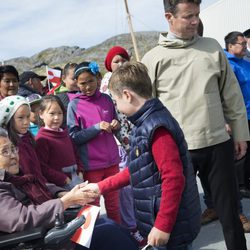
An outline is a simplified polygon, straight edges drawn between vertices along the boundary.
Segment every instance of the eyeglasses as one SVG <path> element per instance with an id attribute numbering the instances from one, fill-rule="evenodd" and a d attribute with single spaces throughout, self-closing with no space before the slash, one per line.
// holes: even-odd
<path id="1" fill-rule="evenodd" d="M 17 154 L 18 152 L 18 148 L 13 145 L 14 146 L 5 147 L 1 148 L 0 151 L 0 155 L 4 156 L 5 157 L 9 157 L 13 154 Z"/>
<path id="2" fill-rule="evenodd" d="M 242 47 L 246 47 L 247 46 L 247 42 L 243 42 L 241 43 L 236 43 L 234 44 L 238 44 L 242 46 Z"/>

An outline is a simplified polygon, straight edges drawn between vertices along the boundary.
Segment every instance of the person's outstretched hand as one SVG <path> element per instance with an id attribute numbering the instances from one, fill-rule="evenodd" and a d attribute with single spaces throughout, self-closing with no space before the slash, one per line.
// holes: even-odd
<path id="1" fill-rule="evenodd" d="M 93 192 L 99 196 L 101 195 L 98 184 L 96 183 L 90 183 L 88 184 L 83 186 L 82 189 L 87 192 Z M 82 185 L 81 183 L 80 185 Z"/>
<path id="2" fill-rule="evenodd" d="M 84 190 L 84 186 L 85 187 L 87 183 L 82 183 L 78 185 L 77 185 L 70 191 L 60 198 L 63 204 L 64 208 L 64 210 L 73 205 L 80 205 L 82 206 L 92 202 L 97 198 L 100 196 L 97 193 L 90 190 Z"/>

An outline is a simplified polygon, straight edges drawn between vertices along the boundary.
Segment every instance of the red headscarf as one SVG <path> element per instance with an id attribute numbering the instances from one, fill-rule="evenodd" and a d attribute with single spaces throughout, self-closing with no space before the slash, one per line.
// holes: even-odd
<path id="1" fill-rule="evenodd" d="M 111 65 L 112 60 L 116 55 L 120 55 L 121 56 L 129 61 L 129 59 L 130 59 L 128 54 L 126 50 L 122 47 L 118 46 L 115 46 L 113 47 L 109 50 L 105 59 L 105 65 L 106 69 L 110 72 L 112 72 Z"/>

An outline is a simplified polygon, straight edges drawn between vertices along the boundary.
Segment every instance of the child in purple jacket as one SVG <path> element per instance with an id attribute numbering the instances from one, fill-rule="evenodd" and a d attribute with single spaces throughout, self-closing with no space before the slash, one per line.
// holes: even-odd
<path id="1" fill-rule="evenodd" d="M 84 180 L 96 183 L 106 178 L 119 172 L 119 165 L 120 159 L 118 151 L 118 148 L 113 135 L 120 127 L 120 125 L 116 118 L 116 114 L 113 102 L 109 96 L 100 92 L 98 86 L 98 82 L 99 66 L 94 62 L 81 62 L 75 69 L 75 78 L 81 93 L 75 95 L 68 105 L 67 118 L 67 123 L 70 135 L 77 146 L 84 168 Z M 107 216 L 120 224 L 119 199 L 119 192 L 117 191 L 107 193 L 104 197 Z M 99 206 L 99 199 L 95 204 Z"/>

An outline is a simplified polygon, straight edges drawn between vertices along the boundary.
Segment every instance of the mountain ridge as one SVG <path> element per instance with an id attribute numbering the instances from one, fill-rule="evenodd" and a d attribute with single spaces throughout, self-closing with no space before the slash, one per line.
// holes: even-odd
<path id="1" fill-rule="evenodd" d="M 86 49 L 78 46 L 63 46 L 52 48 L 48 48 L 41 51 L 35 54 L 30 57 L 18 57 L 3 61 L 5 65 L 9 64 L 15 66 L 20 74 L 24 71 L 31 70 L 39 74 L 46 74 L 46 64 L 50 67 L 59 67 L 63 68 L 66 63 L 71 62 L 79 63 L 83 61 L 96 61 L 100 66 L 101 72 L 105 72 L 104 64 L 104 60 L 107 53 L 110 48 L 117 45 L 121 46 L 127 49 L 133 60 L 135 54 L 134 51 L 130 33 L 126 33 L 111 37 L 99 44 L 93 46 Z M 159 34 L 161 32 L 151 31 L 144 31 L 142 32 L 136 32 L 135 35 L 138 49 L 140 57 L 141 57 L 149 50 L 157 45 Z"/>

